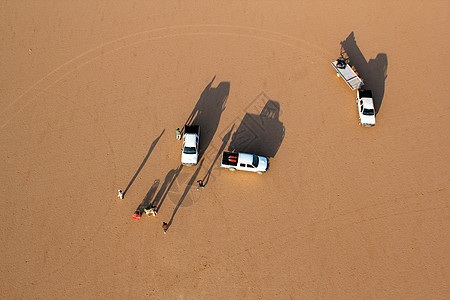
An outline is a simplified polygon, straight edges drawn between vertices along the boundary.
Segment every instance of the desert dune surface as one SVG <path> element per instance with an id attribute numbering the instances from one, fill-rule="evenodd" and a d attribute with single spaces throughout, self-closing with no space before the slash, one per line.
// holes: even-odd
<path id="1" fill-rule="evenodd" d="M 450 36 L 448 1 L 260 1 L 50 1 L 0 1 L 0 96 L 0 233 L 0 297 L 4 299 L 142 299 L 447 299 L 450 293 L 449 184 L 449 62 Z M 369 128 L 359 126 L 356 95 L 336 73 L 331 64 L 344 51 L 374 97 L 376 126 Z M 270 169 L 263 175 L 219 168 L 220 154 L 227 149 L 270 157 Z M 182 143 L 175 138 L 175 130 L 190 122 L 201 126 L 200 142 L 201 158 L 197 166 L 182 166 L 180 160 Z M 157 207 L 158 215 L 132 219 L 134 212 L 150 205 Z M 197 190 L 198 179 L 204 179 L 205 188 Z M 167 233 L 163 235 L 162 222 L 169 222 Z M 117 198 L 117 189 L 125 191 L 124 199 Z"/>

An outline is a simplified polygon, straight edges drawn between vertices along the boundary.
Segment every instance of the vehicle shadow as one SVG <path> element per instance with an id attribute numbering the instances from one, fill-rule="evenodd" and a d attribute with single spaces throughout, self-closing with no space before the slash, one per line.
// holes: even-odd
<path id="1" fill-rule="evenodd" d="M 373 101 L 376 115 L 380 110 L 385 90 L 385 81 L 387 77 L 387 73 L 388 61 L 386 53 L 379 53 L 375 59 L 371 59 L 367 62 L 364 56 L 358 46 L 355 39 L 354 32 L 351 32 L 349 36 L 345 40 L 341 42 L 341 56 L 347 59 L 349 64 L 355 67 L 359 75 L 363 79 L 364 83 L 363 89 L 367 89 L 372 90 Z"/>
<path id="2" fill-rule="evenodd" d="M 215 80 L 215 75 L 212 80 L 205 88 L 202 93 L 193 110 L 184 125 L 200 125 L 200 139 L 199 152 L 200 158 L 204 152 L 205 152 L 214 136 L 219 124 L 222 112 L 225 110 L 225 106 L 230 90 L 230 82 L 220 82 L 217 87 L 211 87 L 214 80 Z"/>
<path id="3" fill-rule="evenodd" d="M 165 128 L 161 133 L 152 143 L 147 154 L 144 158 L 140 166 L 125 189 L 123 193 L 124 197 L 125 195 L 133 183 L 144 166 L 153 150 L 165 131 Z"/>
<path id="4" fill-rule="evenodd" d="M 183 202 L 194 183 L 202 167 L 204 160 L 202 159 L 196 170 L 189 180 L 181 197 L 176 206 L 168 223 L 168 227 L 169 229 L 177 212 L 179 208 Z"/>
<path id="5" fill-rule="evenodd" d="M 149 207 L 152 199 L 159 185 L 160 181 L 159 179 L 156 179 L 149 190 L 141 203 L 136 210 L 137 212 L 138 210 L 140 214 L 142 214 L 145 208 Z"/>
<path id="6" fill-rule="evenodd" d="M 228 150 L 231 151 L 244 152 L 269 157 L 274 157 L 280 147 L 285 135 L 285 128 L 283 124 L 279 119 L 280 111 L 280 104 L 276 101 L 268 100 L 265 104 L 260 114 L 246 113 L 235 133 L 233 135 Z"/>

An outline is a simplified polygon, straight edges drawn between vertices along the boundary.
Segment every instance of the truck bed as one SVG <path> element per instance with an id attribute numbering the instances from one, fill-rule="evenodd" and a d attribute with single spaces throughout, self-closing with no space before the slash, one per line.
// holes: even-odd
<path id="1" fill-rule="evenodd" d="M 354 90 L 359 88 L 364 84 L 362 81 L 355 72 L 350 65 L 346 64 L 345 63 L 345 68 L 341 68 L 337 66 L 338 60 L 335 61 L 331 63 L 332 65 L 338 73 L 344 80 L 349 86 L 352 90 Z"/>
<path id="2" fill-rule="evenodd" d="M 238 153 L 230 152 L 224 152 L 223 151 L 221 164 L 224 165 L 233 166 L 237 166 L 238 156 L 239 155 Z"/>
<path id="3" fill-rule="evenodd" d="M 371 90 L 367 90 L 361 89 L 359 91 L 359 98 L 372 98 L 372 94 Z"/>
<path id="4" fill-rule="evenodd" d="M 199 134 L 199 125 L 185 125 L 184 129 L 184 133 L 187 134 Z"/>

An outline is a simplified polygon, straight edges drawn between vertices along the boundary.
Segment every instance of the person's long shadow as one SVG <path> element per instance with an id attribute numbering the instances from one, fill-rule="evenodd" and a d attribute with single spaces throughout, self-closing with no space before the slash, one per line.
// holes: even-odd
<path id="1" fill-rule="evenodd" d="M 231 136 L 231 132 L 232 132 L 234 128 L 234 123 L 233 125 L 227 134 L 223 137 L 222 142 L 222 144 L 217 153 L 210 166 L 210 167 L 205 175 L 202 180 L 203 182 L 203 186 L 206 186 L 208 183 L 209 179 L 211 175 L 212 169 L 216 162 L 219 157 L 224 150 L 229 141 Z"/>
<path id="2" fill-rule="evenodd" d="M 140 212 L 141 215 L 144 210 L 144 209 L 149 207 L 152 199 L 159 185 L 160 181 L 158 178 L 157 180 L 155 180 L 153 184 L 142 201 L 141 203 L 136 210 Z"/>
<path id="3" fill-rule="evenodd" d="M 180 173 L 184 165 L 180 164 L 177 169 L 173 169 L 168 172 L 165 178 L 165 180 L 161 188 L 152 203 L 152 207 L 156 207 L 156 211 L 159 211 L 165 199 L 173 184 L 176 180 Z"/>
<path id="4" fill-rule="evenodd" d="M 210 83 L 205 88 L 202 93 L 193 110 L 184 125 L 200 125 L 200 140 L 199 151 L 200 157 L 204 154 L 214 136 L 219 124 L 222 112 L 225 110 L 226 104 L 230 89 L 230 82 L 220 82 L 217 87 L 211 87 L 214 80 L 215 80 L 215 75 Z"/>
<path id="5" fill-rule="evenodd" d="M 161 137 L 164 134 L 165 130 L 164 128 L 163 131 L 161 133 L 152 143 L 147 154 L 143 160 L 140 166 L 127 186 L 124 191 L 123 193 L 124 197 L 125 195 L 133 183 L 144 166 L 153 150 Z"/>
<path id="6" fill-rule="evenodd" d="M 349 64 L 354 67 L 364 82 L 363 89 L 367 89 L 372 90 L 372 94 L 374 102 L 375 113 L 377 114 L 380 110 L 385 90 L 385 81 L 387 77 L 387 73 L 388 61 L 386 53 L 378 53 L 375 59 L 371 59 L 367 62 L 364 56 L 358 46 L 355 39 L 354 32 L 351 32 L 349 36 L 345 40 L 341 42 L 341 56 L 347 59 Z"/>
<path id="7" fill-rule="evenodd" d="M 189 180 L 185 189 L 179 201 L 174 210 L 169 222 L 168 223 L 168 228 L 170 228 L 176 213 L 183 202 L 188 193 L 191 188 L 201 169 L 204 159 L 202 159 L 196 170 Z"/>
<path id="8" fill-rule="evenodd" d="M 280 147 L 285 135 L 285 128 L 283 124 L 279 119 L 280 109 L 280 104 L 277 102 L 269 99 L 259 115 L 256 114 L 246 113 L 237 130 L 233 135 L 228 150 L 231 151 L 243 152 L 270 157 L 274 157 Z"/>

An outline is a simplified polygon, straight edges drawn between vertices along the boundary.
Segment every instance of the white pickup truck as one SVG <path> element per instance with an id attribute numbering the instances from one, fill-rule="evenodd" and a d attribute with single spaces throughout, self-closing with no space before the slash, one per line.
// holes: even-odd
<path id="1" fill-rule="evenodd" d="M 220 167 L 227 168 L 231 171 L 240 170 L 246 171 L 255 172 L 259 174 L 262 174 L 268 171 L 269 167 L 269 158 L 261 156 L 250 154 L 234 152 L 230 152 L 224 151 L 221 156 Z"/>
<path id="2" fill-rule="evenodd" d="M 375 113 L 373 99 L 371 90 L 367 90 L 359 89 L 357 91 L 357 97 L 356 101 L 358 106 L 359 120 L 359 124 L 365 127 L 370 127 L 375 126 Z"/>
<path id="3" fill-rule="evenodd" d="M 196 125 L 190 125 L 192 126 L 184 125 L 184 129 L 181 160 L 182 165 L 193 166 L 197 165 L 199 157 L 199 146 L 200 126 Z"/>

